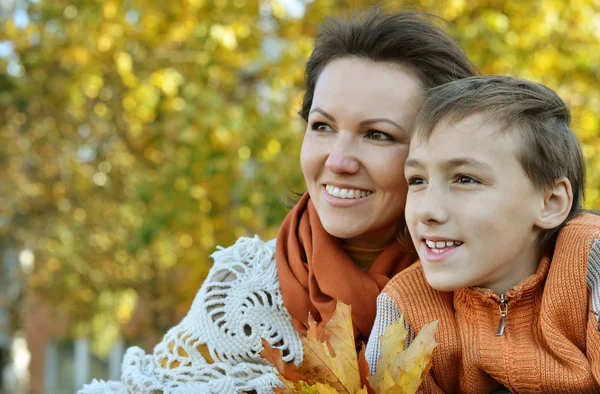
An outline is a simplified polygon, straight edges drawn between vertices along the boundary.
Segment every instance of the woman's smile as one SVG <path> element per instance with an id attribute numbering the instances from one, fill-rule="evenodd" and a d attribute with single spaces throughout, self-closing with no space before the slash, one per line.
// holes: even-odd
<path id="1" fill-rule="evenodd" d="M 325 189 L 328 194 L 333 197 L 340 199 L 361 199 L 366 197 L 372 194 L 373 192 L 369 190 L 362 189 L 350 187 L 339 187 L 329 184 L 325 184 Z"/>
<path id="2" fill-rule="evenodd" d="M 371 200 L 371 197 L 374 197 L 373 192 L 358 189 L 344 188 L 340 188 L 328 185 L 323 187 L 323 198 L 332 208 L 348 208 L 355 207 Z"/>

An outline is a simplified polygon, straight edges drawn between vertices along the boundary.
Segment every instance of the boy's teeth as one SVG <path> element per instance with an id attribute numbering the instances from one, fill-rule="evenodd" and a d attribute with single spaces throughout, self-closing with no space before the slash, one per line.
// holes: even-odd
<path id="1" fill-rule="evenodd" d="M 442 249 L 446 247 L 450 247 L 455 245 L 458 246 L 462 245 L 462 242 L 458 241 L 435 241 L 425 240 L 426 244 L 429 248 L 433 249 L 435 253 L 440 253 L 439 249 Z"/>
<path id="2" fill-rule="evenodd" d="M 355 189 L 341 189 L 337 187 L 330 185 L 326 185 L 326 189 L 327 193 L 334 197 L 342 199 L 357 199 L 366 197 L 372 193 L 371 191 L 367 191 Z"/>

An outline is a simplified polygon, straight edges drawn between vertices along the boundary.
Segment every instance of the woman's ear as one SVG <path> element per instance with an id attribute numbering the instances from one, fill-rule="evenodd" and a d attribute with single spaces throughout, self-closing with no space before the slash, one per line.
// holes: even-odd
<path id="1" fill-rule="evenodd" d="M 573 203 L 573 196 L 571 183 L 568 178 L 562 177 L 556 181 L 553 187 L 549 187 L 545 190 L 544 195 L 543 207 L 540 212 L 536 225 L 543 229 L 550 229 L 555 228 L 562 224 L 569 214 Z"/>

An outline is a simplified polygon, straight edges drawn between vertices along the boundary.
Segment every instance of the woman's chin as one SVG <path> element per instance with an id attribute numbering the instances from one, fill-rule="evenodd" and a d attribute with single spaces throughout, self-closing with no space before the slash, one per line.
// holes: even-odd
<path id="1" fill-rule="evenodd" d="M 391 243 L 395 238 L 394 234 L 386 237 L 380 231 L 374 232 L 369 231 L 362 228 L 351 228 L 348 226 L 328 226 L 324 225 L 325 230 L 331 235 L 342 240 L 345 244 L 370 249 L 377 249 L 385 247 Z"/>
<path id="2" fill-rule="evenodd" d="M 353 229 L 343 225 L 335 224 L 331 225 L 327 225 L 323 222 L 323 226 L 326 232 L 335 237 L 341 239 L 345 241 L 354 239 L 355 238 L 359 238 L 362 234 L 364 232 L 359 229 Z"/>

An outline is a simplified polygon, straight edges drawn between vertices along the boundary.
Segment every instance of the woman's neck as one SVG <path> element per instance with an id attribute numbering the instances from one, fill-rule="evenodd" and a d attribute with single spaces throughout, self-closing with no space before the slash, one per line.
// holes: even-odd
<path id="1" fill-rule="evenodd" d="M 344 244 L 343 248 L 346 253 L 355 264 L 365 269 L 371 266 L 380 254 L 386 247 L 374 248 L 364 248 L 347 244 Z"/>

